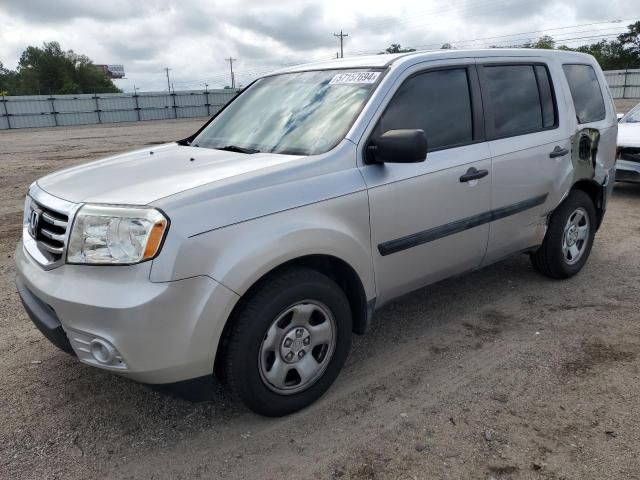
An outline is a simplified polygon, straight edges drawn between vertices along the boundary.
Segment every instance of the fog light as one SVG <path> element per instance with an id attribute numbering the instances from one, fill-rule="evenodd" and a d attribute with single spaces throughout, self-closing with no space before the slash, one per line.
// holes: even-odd
<path id="1" fill-rule="evenodd" d="M 102 364 L 108 365 L 112 363 L 115 359 L 116 354 L 114 349 L 111 345 L 104 341 L 100 339 L 95 339 L 90 342 L 90 351 L 95 360 Z"/>

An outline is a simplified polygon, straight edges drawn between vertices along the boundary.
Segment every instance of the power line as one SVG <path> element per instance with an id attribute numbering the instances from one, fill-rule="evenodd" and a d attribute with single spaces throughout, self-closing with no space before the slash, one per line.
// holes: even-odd
<path id="1" fill-rule="evenodd" d="M 545 34 L 552 31 L 564 29 L 575 28 L 583 26 L 594 25 L 592 24 L 584 24 L 582 25 L 577 25 L 566 27 L 560 27 L 552 29 L 517 33 L 513 34 L 490 37 L 486 37 L 473 39 L 453 41 L 448 42 L 456 45 L 470 43 L 474 43 L 478 41 L 487 40 L 502 39 L 510 37 L 539 33 Z M 610 30 L 614 28 L 622 28 L 620 27 L 609 27 L 601 30 L 595 29 L 563 33 L 557 35 L 572 35 L 578 33 L 586 33 L 596 31 Z M 421 48 L 431 46 L 436 46 L 441 44 L 435 44 L 419 45 L 413 48 Z M 597 22 L 600 23 L 613 23 L 611 22 Z M 511 40 L 502 40 L 502 42 L 507 41 L 513 41 Z"/>
<path id="2" fill-rule="evenodd" d="M 371 21 L 364 20 L 357 23 L 357 27 L 387 27 L 392 26 L 393 27 L 420 22 L 421 29 L 424 30 L 430 25 L 442 20 L 440 17 L 453 13 L 460 13 L 464 15 L 464 20 L 475 17 L 487 16 L 487 14 L 501 11 L 512 7 L 514 3 L 510 0 L 503 0 L 483 2 L 456 2 L 453 0 L 445 7 L 437 7 L 432 9 L 404 14 L 404 19 L 398 21 L 397 17 L 388 17 L 385 19 L 375 19 Z M 594 22 L 593 24 L 604 23 L 610 23 L 610 21 L 605 21 L 601 22 Z M 433 17 L 423 20 L 419 18 L 425 16 Z M 622 19 L 621 21 L 626 21 L 632 19 Z M 582 26 L 591 25 L 591 24 L 585 24 Z M 466 14 L 471 11 L 470 15 Z"/>
<path id="3" fill-rule="evenodd" d="M 614 20 L 599 22 L 558 27 L 535 31 L 525 32 L 521 32 L 504 35 L 477 38 L 462 40 L 445 40 L 441 42 L 419 45 L 413 45 L 406 48 L 427 49 L 431 47 L 439 48 L 442 44 L 447 43 L 454 45 L 473 43 L 480 41 L 498 39 L 518 36 L 537 33 L 542 33 L 581 27 L 586 26 L 597 25 L 611 23 L 619 23 L 627 21 L 635 21 L 634 17 L 628 19 Z M 377 53 L 381 50 L 366 50 L 362 51 L 350 52 L 354 55 L 361 55 L 373 53 Z M 566 32 L 569 34 L 580 33 L 578 32 Z M 608 30 L 615 27 L 610 27 L 603 30 Z M 588 30 L 584 32 L 593 31 L 599 31 L 597 30 Z M 503 42 L 491 42 L 494 43 L 505 43 Z M 513 40 L 505 40 L 508 41 L 515 41 Z"/>
<path id="4" fill-rule="evenodd" d="M 258 77 L 268 73 L 270 73 L 278 69 L 293 65 L 297 65 L 299 63 L 290 63 L 272 67 L 266 66 L 263 68 L 256 68 L 234 72 L 234 76 L 249 77 Z M 583 39 L 608 37 L 618 35 L 618 33 L 612 33 L 574 37 L 569 37 L 566 35 L 573 35 L 577 33 L 588 33 L 594 31 L 611 31 L 610 27 L 609 29 L 595 30 L 585 30 L 577 32 L 570 32 L 563 34 L 563 38 L 557 38 L 557 42 L 574 42 Z M 479 48 L 486 47 L 502 43 L 510 43 L 519 44 L 518 42 L 534 41 L 538 37 L 526 37 L 522 38 L 515 38 L 488 43 L 479 46 Z M 480 38 L 467 40 L 467 42 L 475 42 L 482 39 Z M 510 36 L 515 36 L 529 33 L 527 32 L 511 34 Z M 413 46 L 409 48 L 417 48 Z"/>
<path id="5" fill-rule="evenodd" d="M 508 43 L 516 45 L 520 42 L 532 42 L 541 37 L 537 36 L 518 38 L 525 35 L 536 34 L 542 34 L 583 27 L 631 21 L 636 21 L 635 17 L 626 19 L 603 21 L 556 27 L 541 30 L 486 37 L 481 37 L 463 40 L 446 41 L 430 44 L 414 46 L 411 48 L 422 49 L 426 47 L 438 47 L 444 43 L 450 43 L 457 47 L 469 44 L 474 44 L 484 41 L 485 43 L 475 47 L 490 46 Z M 621 32 L 612 33 L 612 29 L 624 28 L 612 26 L 601 29 L 590 29 L 557 33 L 554 37 L 557 43 L 573 43 L 594 38 L 608 38 L 616 36 Z M 232 87 L 236 85 L 236 76 L 251 79 L 270 73 L 277 69 L 299 64 L 301 62 L 294 62 L 269 65 L 261 64 L 253 65 L 249 69 L 238 71 L 233 71 L 233 62 L 235 58 L 224 59 L 230 62 L 230 69 L 232 73 Z M 223 84 L 223 75 L 219 74 L 204 79 L 176 82 L 176 85 L 190 86 L 206 82 Z M 353 54 L 377 53 L 381 50 L 367 51 L 349 52 Z M 591 33 L 594 32 L 603 32 L 604 33 L 584 36 L 573 36 L 580 33 Z M 340 34 L 333 34 L 342 40 L 347 35 L 341 30 Z"/>
<path id="6" fill-rule="evenodd" d="M 533 43 L 547 36 L 547 34 L 542 34 L 544 35 L 510 38 L 489 42 L 485 42 L 478 44 L 476 39 L 465 42 L 457 42 L 453 44 L 454 48 L 482 48 L 486 46 L 498 46 L 502 44 L 512 45 L 521 45 L 529 42 Z M 606 28 L 608 29 L 585 30 L 558 34 L 562 36 L 555 36 L 551 37 L 557 45 L 570 38 L 594 38 L 614 35 L 618 35 L 623 32 L 619 30 L 612 30 L 612 28 Z M 591 34 L 583 37 L 574 37 L 574 35 L 582 33 Z M 422 50 L 424 46 L 413 46 L 413 48 L 420 49 Z"/>

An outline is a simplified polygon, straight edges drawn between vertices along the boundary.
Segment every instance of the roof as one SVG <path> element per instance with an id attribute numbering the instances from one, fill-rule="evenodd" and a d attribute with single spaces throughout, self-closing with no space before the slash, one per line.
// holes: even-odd
<path id="1" fill-rule="evenodd" d="M 372 67 L 373 68 L 383 68 L 393 64 L 412 64 L 421 61 L 430 61 L 440 59 L 446 59 L 476 57 L 562 57 L 568 60 L 592 58 L 591 56 L 575 52 L 556 50 L 534 49 L 511 49 L 495 48 L 493 49 L 444 49 L 395 54 L 384 54 L 352 57 L 340 59 L 335 59 L 303 64 L 285 68 L 274 73 L 296 72 L 310 70 L 323 70 Z"/>

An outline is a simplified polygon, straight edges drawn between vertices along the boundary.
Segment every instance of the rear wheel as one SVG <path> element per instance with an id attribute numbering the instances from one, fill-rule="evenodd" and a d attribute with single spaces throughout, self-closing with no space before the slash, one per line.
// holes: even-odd
<path id="1" fill-rule="evenodd" d="M 595 233 L 596 219 L 596 212 L 592 200 L 584 191 L 574 190 L 556 210 L 551 217 L 545 238 L 540 248 L 531 256 L 534 267 L 546 276 L 557 279 L 568 278 L 578 273 L 586 262 L 591 250 Z"/>
<path id="2" fill-rule="evenodd" d="M 225 377 L 232 392 L 253 411 L 268 416 L 279 416 L 294 412 L 312 403 L 326 391 L 336 378 L 346 359 L 350 349 L 352 324 L 350 306 L 345 295 L 335 282 L 319 272 L 305 269 L 294 269 L 268 279 L 251 294 L 240 308 L 226 340 L 223 360 Z"/>

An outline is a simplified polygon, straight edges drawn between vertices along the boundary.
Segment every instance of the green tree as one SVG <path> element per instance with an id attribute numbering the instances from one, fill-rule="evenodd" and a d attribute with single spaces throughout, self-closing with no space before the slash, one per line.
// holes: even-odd
<path id="1" fill-rule="evenodd" d="M 554 49 L 555 47 L 555 41 L 551 36 L 547 35 L 543 35 L 543 36 L 539 38 L 536 42 L 532 44 L 532 48 L 543 49 Z"/>
<path id="2" fill-rule="evenodd" d="M 85 93 L 116 93 L 121 91 L 115 85 L 112 80 L 107 77 L 101 70 L 97 69 L 93 63 L 87 56 L 78 54 L 70 50 L 67 54 L 67 58 L 73 62 L 75 70 L 75 81 L 81 91 Z"/>
<path id="3" fill-rule="evenodd" d="M 28 46 L 21 55 L 16 72 L 5 69 L 0 69 L 0 90 L 5 90 L 12 94 L 62 94 L 85 93 L 115 93 L 120 91 L 112 81 L 99 71 L 87 56 L 77 54 L 72 51 L 63 51 L 58 42 L 45 42 L 41 48 Z"/>
<path id="4" fill-rule="evenodd" d="M 640 55 L 636 54 L 622 43 L 616 40 L 611 41 L 601 40 L 601 41 L 590 45 L 580 46 L 574 50 L 589 54 L 595 57 L 603 70 L 612 70 L 630 68 L 640 68 Z"/>
<path id="5" fill-rule="evenodd" d="M 402 53 L 413 52 L 417 50 L 413 48 L 404 48 L 399 44 L 391 44 L 384 52 L 380 52 L 380 54 L 391 54 Z"/>
<path id="6" fill-rule="evenodd" d="M 536 42 L 528 41 L 523 44 L 519 45 L 503 46 L 491 46 L 491 48 L 525 48 L 548 49 L 555 49 L 555 40 L 551 36 L 547 35 L 542 35 Z"/>
<path id="7" fill-rule="evenodd" d="M 565 45 L 556 46 L 556 42 L 551 36 L 545 35 L 541 37 L 535 42 L 527 42 L 519 47 L 524 48 L 536 48 L 555 49 L 569 51 L 576 51 L 592 55 L 598 62 L 603 70 L 634 69 L 640 68 L 640 21 L 628 26 L 628 32 L 623 33 L 613 40 L 601 40 L 595 43 L 572 48 Z M 510 48 L 495 45 L 490 48 Z"/>
<path id="8" fill-rule="evenodd" d="M 614 70 L 632 68 L 640 68 L 640 21 L 628 26 L 628 31 L 618 36 L 617 39 L 608 41 L 604 39 L 598 42 L 589 45 L 585 45 L 575 48 L 570 48 L 565 45 L 558 46 L 559 50 L 573 50 L 589 54 L 595 57 L 603 70 Z"/>
<path id="9" fill-rule="evenodd" d="M 618 36 L 618 40 L 622 45 L 631 55 L 635 55 L 636 57 L 640 57 L 640 20 L 628 26 L 629 31 Z"/>
<path id="10" fill-rule="evenodd" d="M 9 95 L 9 91 L 10 92 L 16 91 L 18 83 L 17 74 L 16 72 L 5 68 L 0 61 L 0 96 Z"/>
<path id="11" fill-rule="evenodd" d="M 58 42 L 43 43 L 43 48 L 30 46 L 25 49 L 20 58 L 17 71 L 20 79 L 20 87 L 24 94 L 35 94 L 39 93 L 50 94 L 82 93 L 74 82 L 74 67 L 72 62 L 67 59 Z"/>

